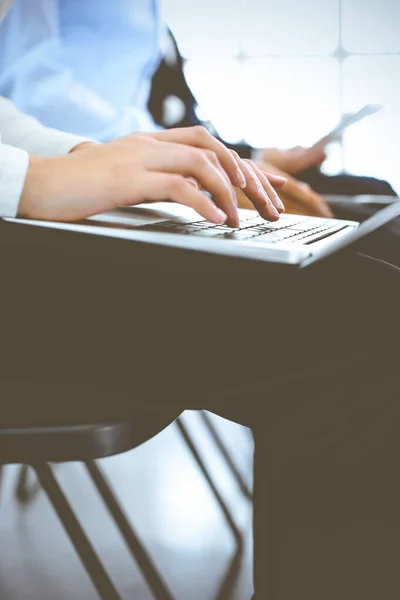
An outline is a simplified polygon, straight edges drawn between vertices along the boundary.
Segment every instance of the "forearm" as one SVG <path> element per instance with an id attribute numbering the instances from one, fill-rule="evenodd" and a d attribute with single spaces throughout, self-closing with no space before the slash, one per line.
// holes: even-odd
<path id="1" fill-rule="evenodd" d="M 20 112 L 6 99 L 0 97 L 0 217 L 14 217 L 18 214 L 21 195 L 25 185 L 29 163 L 29 155 L 59 156 L 67 154 L 76 149 L 84 148 L 90 141 L 82 137 L 68 134 L 44 127 L 36 120 Z"/>
<path id="2" fill-rule="evenodd" d="M 22 0 L 15 3 L 7 19 L 0 27 L 0 54 L 1 58 L 0 81 L 0 95 L 8 98 L 21 112 L 31 115 L 46 126 L 86 136 L 93 137 L 97 131 L 109 128 L 116 118 L 116 111 L 114 107 L 86 85 L 79 77 L 72 57 L 74 46 L 66 40 L 62 28 L 63 20 L 60 0 Z M 79 9 L 84 19 L 84 11 L 95 11 L 97 0 L 89 0 L 84 4 L 90 7 Z M 14 145 L 21 145 L 22 141 L 18 139 Z M 34 147 L 27 150 L 38 153 Z M 91 41 L 90 37 L 87 42 L 89 48 Z"/>
<path id="3" fill-rule="evenodd" d="M 52 181 L 51 172 L 52 158 L 45 158 L 33 155 L 29 156 L 27 152 L 18 148 L 0 143 L 0 217 L 4 217 L 27 216 L 25 208 L 27 201 L 30 206 L 34 206 L 40 202 L 42 196 L 46 191 L 43 187 L 43 182 Z M 83 143 L 74 147 L 71 152 L 83 150 L 88 147 L 91 143 Z M 44 161 L 44 170 L 42 178 L 38 176 L 38 167 L 42 161 Z M 68 181 L 64 181 L 67 188 L 68 186 Z"/>

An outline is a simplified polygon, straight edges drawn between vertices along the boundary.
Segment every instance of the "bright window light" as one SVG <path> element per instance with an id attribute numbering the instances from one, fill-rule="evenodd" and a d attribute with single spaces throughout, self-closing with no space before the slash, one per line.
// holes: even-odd
<path id="1" fill-rule="evenodd" d="M 241 116 L 245 137 L 249 144 L 257 147 L 270 146 L 288 147 L 299 144 L 313 144 L 336 124 L 340 116 L 339 77 L 339 66 L 337 61 L 329 57 L 320 58 L 274 59 L 262 59 L 249 61 L 245 66 L 243 88 L 246 92 L 246 107 Z"/>
<path id="2" fill-rule="evenodd" d="M 400 56 L 355 56 L 346 60 L 344 66 L 344 111 L 352 111 L 367 103 L 379 104 L 383 106 L 382 111 L 365 119 L 348 130 L 344 139 L 345 160 L 346 168 L 351 172 L 388 179 L 400 193 L 399 149 L 400 145 L 400 80 L 398 75 L 400 71 Z"/>
<path id="3" fill-rule="evenodd" d="M 194 0 L 184 3 L 179 0 L 163 0 L 165 18 L 172 28 L 182 52 L 188 59 L 185 73 L 199 104 L 199 113 L 212 122 L 223 139 L 229 142 L 245 140 L 254 147 L 272 146 L 285 147 L 311 144 L 337 124 L 343 112 L 357 110 L 367 103 L 383 104 L 384 110 L 351 127 L 345 135 L 343 146 L 337 145 L 331 149 L 324 171 L 332 174 L 341 170 L 385 178 L 400 192 L 400 171 L 397 158 L 400 145 L 400 0 L 231 0 Z"/>
<path id="4" fill-rule="evenodd" d="M 328 54 L 334 52 L 339 42 L 339 13 L 338 8 L 339 0 L 282 0 L 269 2 L 264 0 L 246 0 L 243 16 L 242 42 L 244 52 L 251 56 L 284 55 L 313 55 Z"/>
<path id="5" fill-rule="evenodd" d="M 343 25 L 343 43 L 346 50 L 352 53 L 367 53 L 371 54 L 384 53 L 400 53 L 400 37 L 399 33 L 400 19 L 400 2 L 396 0 L 342 0 L 343 7 L 342 11 Z"/>

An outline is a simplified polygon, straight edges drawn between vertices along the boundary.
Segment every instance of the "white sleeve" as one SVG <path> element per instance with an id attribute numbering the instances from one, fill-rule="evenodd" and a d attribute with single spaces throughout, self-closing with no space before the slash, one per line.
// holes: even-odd
<path id="1" fill-rule="evenodd" d="M 29 154 L 52 156 L 66 154 L 79 144 L 84 142 L 91 141 L 86 138 L 43 127 L 37 120 L 18 111 L 10 101 L 0 97 L 0 217 L 14 217 L 17 213 L 20 198 L 24 184 L 29 163 Z"/>
<path id="2" fill-rule="evenodd" d="M 19 202 L 24 184 L 29 162 L 29 156 L 26 151 L 0 143 L 0 217 L 14 217 L 17 215 Z"/>
<path id="3" fill-rule="evenodd" d="M 92 141 L 87 138 L 63 132 L 43 126 L 36 119 L 21 112 L 7 99 L 0 97 L 0 128 L 1 142 L 24 150 L 29 154 L 33 154 L 51 156 L 66 154 L 71 151 L 74 147 L 83 142 Z"/>

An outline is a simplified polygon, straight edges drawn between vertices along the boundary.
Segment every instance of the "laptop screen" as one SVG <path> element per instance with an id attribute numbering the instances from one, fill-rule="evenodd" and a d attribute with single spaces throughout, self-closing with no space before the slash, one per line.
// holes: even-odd
<path id="1" fill-rule="evenodd" d="M 400 199 L 380 210 L 361 224 L 347 235 L 331 244 L 316 256 L 311 256 L 305 259 L 300 266 L 304 267 L 318 260 L 352 244 L 363 238 L 381 227 L 400 215 Z"/>

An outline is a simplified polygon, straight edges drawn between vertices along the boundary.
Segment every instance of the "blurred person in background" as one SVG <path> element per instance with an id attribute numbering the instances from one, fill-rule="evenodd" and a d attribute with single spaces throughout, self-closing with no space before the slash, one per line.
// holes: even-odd
<path id="1" fill-rule="evenodd" d="M 290 191 L 284 198 L 289 200 L 289 208 L 298 208 L 299 212 L 308 208 L 312 210 L 312 201 L 308 206 L 307 199 L 300 194 L 299 200 L 303 198 L 305 202 L 292 205 L 290 201 L 290 192 L 294 190 L 293 199 L 296 200 L 296 180 L 310 185 L 314 191 L 323 194 L 350 195 L 364 194 L 383 195 L 396 195 L 389 183 L 373 178 L 344 174 L 329 176 L 322 173 L 320 169 L 326 157 L 326 150 L 331 138 L 327 136 L 317 141 L 313 146 L 306 148 L 299 146 L 287 149 L 273 148 L 255 149 L 245 144 L 227 144 L 245 158 L 249 158 L 268 164 L 270 169 L 287 177 L 289 181 L 285 189 Z M 164 51 L 158 68 L 154 75 L 149 102 L 149 108 L 157 124 L 164 126 L 186 126 L 202 123 L 196 113 L 198 104 L 184 76 L 184 62 L 175 39 L 171 31 L 167 29 L 164 45 Z M 168 101 L 172 98 L 180 100 L 178 115 L 171 120 L 168 109 Z M 216 135 L 217 133 L 211 124 L 207 124 Z"/>
<path id="2" fill-rule="evenodd" d="M 34 116 L 47 125 L 102 141 L 140 131 L 150 131 L 166 125 L 163 115 L 163 99 L 170 94 L 181 97 L 185 104 L 185 115 L 179 122 L 168 126 L 194 125 L 201 123 L 195 114 L 196 102 L 184 79 L 181 58 L 174 40 L 161 19 L 158 0 L 118 0 L 111 4 L 106 0 L 16 0 L 0 31 L 0 94 L 12 99 L 18 108 Z M 287 181 L 281 195 L 287 211 L 322 216 L 332 216 L 332 211 L 319 193 L 353 194 L 366 193 L 393 194 L 391 187 L 386 183 L 374 179 L 348 176 L 325 177 L 319 168 L 325 157 L 325 139 L 310 148 L 294 148 L 287 150 L 272 148 L 256 151 L 244 145 L 233 147 L 244 158 L 256 157 L 264 164 L 263 169 L 285 176 Z M 162 42 L 169 37 L 168 57 L 162 57 Z M 240 206 L 249 208 L 249 204 L 244 196 L 238 192 Z"/>
<path id="3" fill-rule="evenodd" d="M 322 173 L 321 167 L 326 157 L 326 150 L 331 138 L 327 136 L 322 138 L 309 148 L 297 147 L 286 149 L 273 148 L 255 149 L 245 144 L 226 144 L 242 157 L 251 158 L 265 170 L 286 177 L 286 183 L 279 193 L 287 212 L 320 216 L 331 216 L 330 208 L 338 218 L 362 221 L 371 216 L 381 206 L 373 203 L 363 205 L 348 200 L 328 206 L 322 196 L 326 194 L 352 196 L 364 194 L 369 195 L 396 196 L 395 192 L 388 182 L 371 177 L 350 175 L 346 173 L 330 176 Z M 164 40 L 162 58 L 153 78 L 148 107 L 157 125 L 168 127 L 183 127 L 202 123 L 196 114 L 197 102 L 186 80 L 184 73 L 184 63 L 175 39 L 171 31 L 167 30 Z M 400 266 L 400 219 L 397 219 L 369 237 L 360 244 L 360 249 L 366 253 Z M 250 209 L 252 205 L 243 193 L 238 189 L 237 194 L 239 206 Z M 212 123 L 204 123 L 216 136 L 219 136 Z M 171 99 L 175 109 L 169 110 Z"/>

